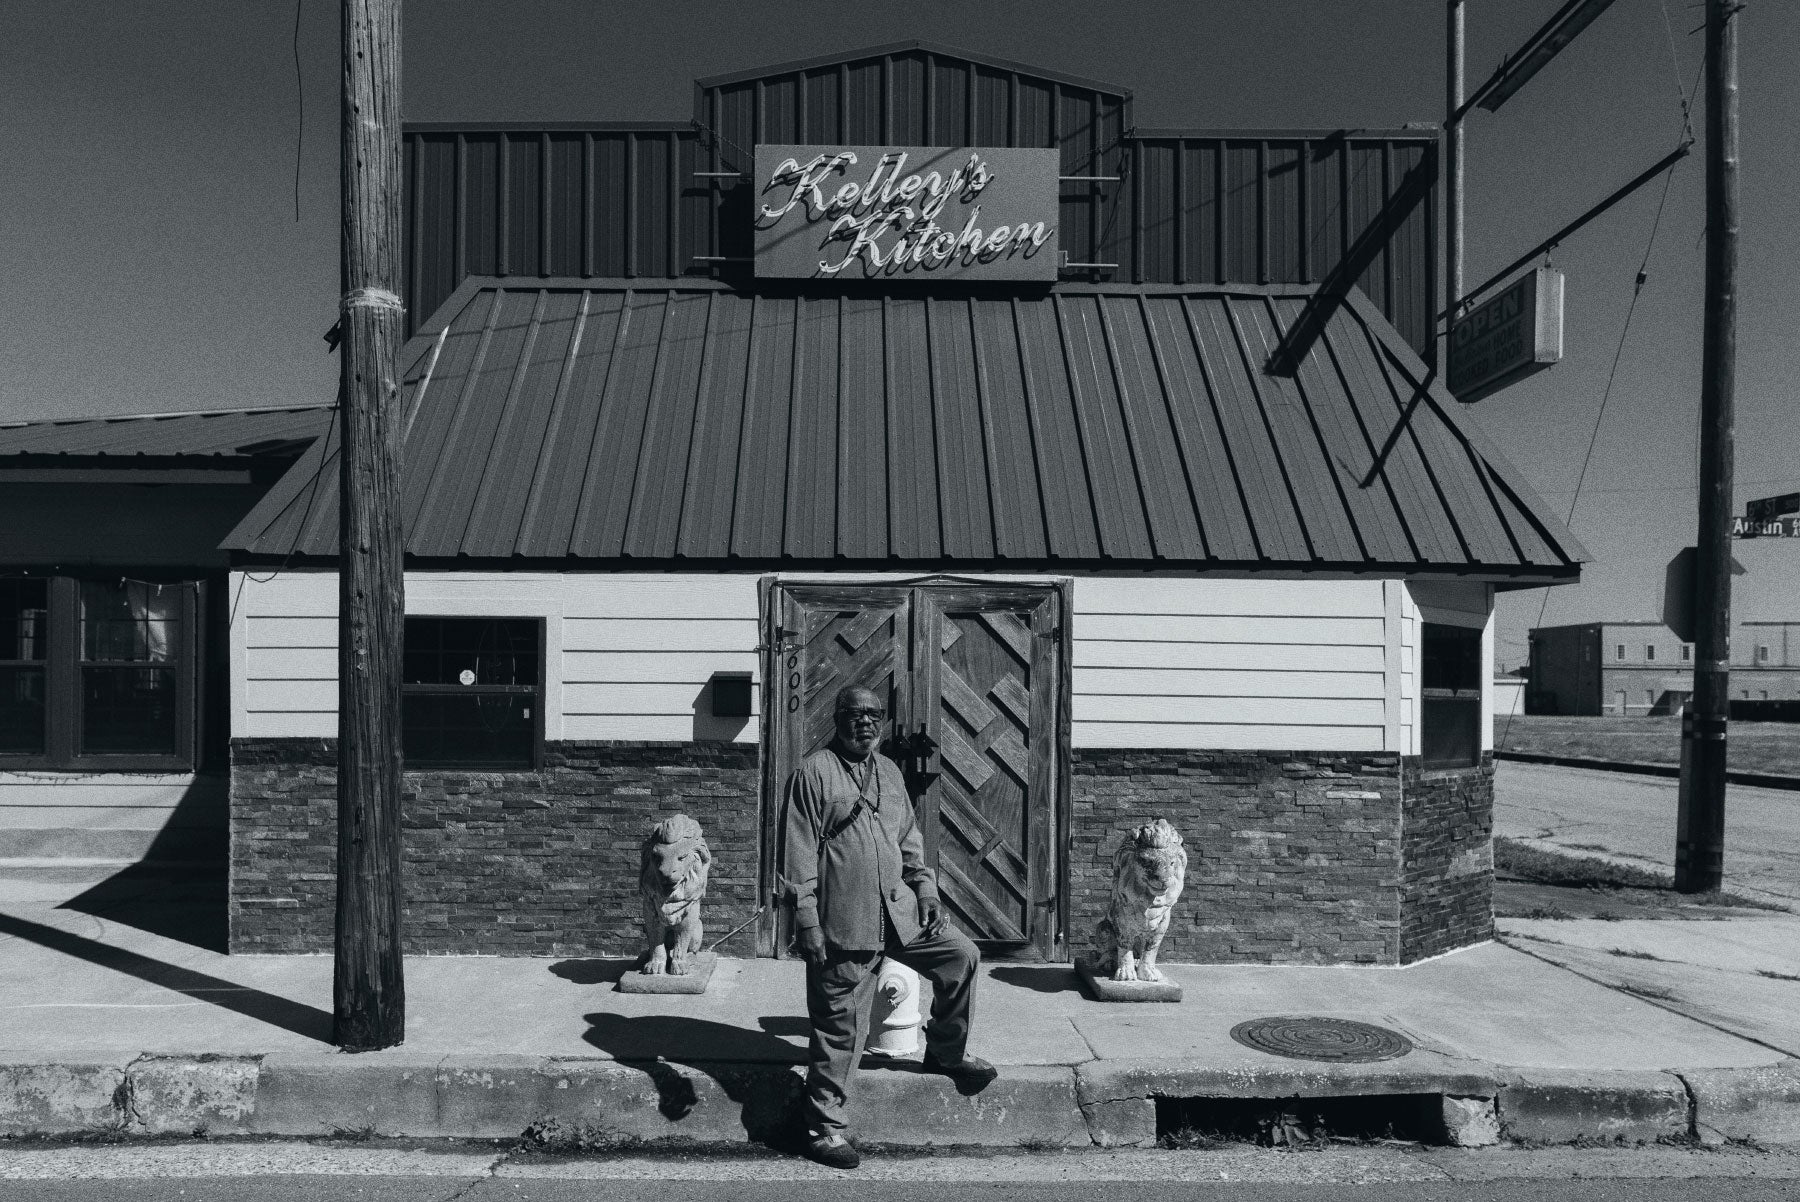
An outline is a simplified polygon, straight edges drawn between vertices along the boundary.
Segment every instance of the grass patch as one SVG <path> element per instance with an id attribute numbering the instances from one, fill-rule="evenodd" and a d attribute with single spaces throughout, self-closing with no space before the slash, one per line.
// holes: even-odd
<path id="1" fill-rule="evenodd" d="M 1770 979 L 1794 982 L 1800 982 L 1800 975 L 1784 973 L 1778 971 L 1763 969 L 1758 969 L 1757 975 Z"/>
<path id="2" fill-rule="evenodd" d="M 1642 763 L 1679 764 L 1681 742 L 1679 716 L 1638 717 L 1522 715 L 1494 722 L 1498 749 Z M 1733 721 L 1729 724 L 1728 767 L 1735 770 L 1800 776 L 1800 727 L 1790 723 Z"/>
<path id="3" fill-rule="evenodd" d="M 1646 952 L 1618 948 L 1608 949 L 1608 954 L 1618 957 L 1662 962 L 1662 958 Z"/>
<path id="4" fill-rule="evenodd" d="M 1781 908 L 1720 891 L 1684 895 L 1673 890 L 1673 877 L 1646 866 L 1618 863 L 1592 855 L 1572 855 L 1504 838 L 1494 839 L 1495 884 L 1495 917 L 1548 920 L 1593 919 L 1613 921 L 1633 918 L 1721 920 L 1730 917 L 1733 910 L 1777 910 Z"/>
<path id="5" fill-rule="evenodd" d="M 1515 880 L 1566 887 L 1606 889 L 1633 888 L 1672 889 L 1672 877 L 1641 867 L 1619 864 L 1592 856 L 1570 856 L 1527 845 L 1511 839 L 1500 837 L 1494 839 L 1494 864 L 1497 875 Z"/>

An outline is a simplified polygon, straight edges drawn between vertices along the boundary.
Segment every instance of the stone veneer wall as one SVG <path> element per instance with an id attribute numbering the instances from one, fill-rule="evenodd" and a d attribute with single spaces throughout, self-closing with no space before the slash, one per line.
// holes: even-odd
<path id="1" fill-rule="evenodd" d="M 1173 963 L 1403 964 L 1492 937 L 1492 759 L 1473 770 L 1427 772 L 1393 754 L 1076 749 L 1073 766 L 1069 933 L 1071 952 L 1082 953 L 1109 901 L 1113 854 L 1126 832 L 1159 816 L 1181 830 L 1189 853 L 1187 884 L 1160 956 Z M 714 853 L 705 917 L 709 941 L 748 919 L 757 904 L 759 763 L 756 747 L 702 743 L 571 742 L 547 744 L 540 772 L 407 772 L 405 779 L 405 930 L 411 952 L 623 956 L 640 951 L 636 856 L 646 827 L 666 815 L 685 811 L 702 822 Z M 330 950 L 335 890 L 335 743 L 318 739 L 237 739 L 232 745 L 230 947 L 237 952 L 313 952 Z M 725 954 L 755 955 L 753 929 L 723 944 Z"/>
<path id="2" fill-rule="evenodd" d="M 1492 849 L 1493 763 L 1491 754 L 1484 753 L 1481 765 L 1472 769 L 1423 771 L 1411 756 L 1403 768 L 1403 836 L 1404 882 L 1402 892 L 1401 963 L 1409 963 L 1494 937 Z"/>
<path id="3" fill-rule="evenodd" d="M 546 744 L 542 769 L 534 772 L 407 772 L 404 779 L 404 927 L 408 952 L 526 955 L 630 955 L 642 950 L 637 880 L 639 845 L 651 822 L 682 811 L 701 821 L 714 856 L 704 913 L 708 943 L 748 919 L 757 905 L 759 768 L 757 748 L 722 743 L 563 742 Z M 233 952 L 320 952 L 332 948 L 335 895 L 335 741 L 326 739 L 235 739 L 232 744 L 230 946 Z M 720 947 L 728 955 L 754 955 L 753 927 Z"/>
<path id="4" fill-rule="evenodd" d="M 1159 956 L 1166 961 L 1316 964 L 1394 964 L 1401 948 L 1401 764 L 1395 754 L 1226 752 L 1076 749 L 1073 766 L 1070 949 L 1081 955 L 1110 899 L 1113 854 L 1125 832 L 1161 816 L 1181 830 L 1188 853 L 1187 884 Z"/>

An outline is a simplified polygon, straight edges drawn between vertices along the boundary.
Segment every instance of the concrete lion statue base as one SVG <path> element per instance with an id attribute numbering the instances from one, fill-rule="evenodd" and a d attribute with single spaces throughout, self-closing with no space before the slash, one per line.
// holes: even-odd
<path id="1" fill-rule="evenodd" d="M 683 813 L 658 822 L 647 835 L 641 848 L 639 884 L 647 949 L 641 971 L 644 976 L 688 976 L 702 947 L 701 901 L 706 890 L 712 856 L 699 823 Z"/>
<path id="2" fill-rule="evenodd" d="M 1097 926 L 1092 953 L 1083 963 L 1083 974 L 1102 998 L 1116 991 L 1103 988 L 1107 984 L 1142 987 L 1151 983 L 1175 991 L 1175 997 L 1154 1000 L 1178 1000 L 1180 988 L 1169 981 L 1156 964 L 1157 952 L 1167 932 L 1173 908 L 1183 889 L 1187 859 L 1181 836 L 1167 820 L 1159 819 L 1140 827 L 1125 837 L 1114 857 L 1114 880 L 1107 913 Z"/>

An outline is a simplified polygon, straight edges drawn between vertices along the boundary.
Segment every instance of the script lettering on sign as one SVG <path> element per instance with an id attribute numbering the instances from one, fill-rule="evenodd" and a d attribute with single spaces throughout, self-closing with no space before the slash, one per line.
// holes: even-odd
<path id="1" fill-rule="evenodd" d="M 1058 151 L 1030 149 L 833 147 L 769 145 L 756 149 L 755 274 L 766 277 L 881 279 L 903 277 L 1055 280 L 1057 272 Z"/>

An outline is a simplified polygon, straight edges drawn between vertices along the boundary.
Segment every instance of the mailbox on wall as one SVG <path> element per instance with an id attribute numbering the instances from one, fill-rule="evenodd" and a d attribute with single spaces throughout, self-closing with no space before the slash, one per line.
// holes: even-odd
<path id="1" fill-rule="evenodd" d="M 752 673 L 745 671 L 720 671 L 712 674 L 710 679 L 711 689 L 711 712 L 714 717 L 737 718 L 746 718 L 752 715 Z"/>

